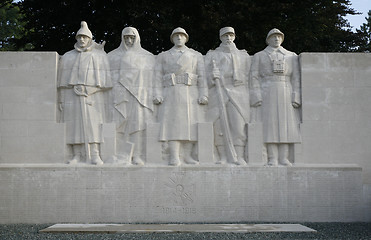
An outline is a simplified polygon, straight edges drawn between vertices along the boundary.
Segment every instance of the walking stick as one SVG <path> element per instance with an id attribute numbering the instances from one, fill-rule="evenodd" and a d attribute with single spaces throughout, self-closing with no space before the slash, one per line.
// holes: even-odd
<path id="1" fill-rule="evenodd" d="M 233 144 L 232 138 L 229 126 L 228 117 L 227 118 L 226 108 L 224 104 L 223 92 L 221 87 L 220 78 L 214 78 L 215 83 L 219 102 L 219 106 L 221 125 L 222 130 L 223 134 L 223 139 L 225 144 L 225 148 L 227 159 L 231 159 L 233 163 L 237 163 L 238 162 L 237 158 L 237 154 Z M 217 67 L 214 59 L 213 62 L 213 70 L 217 68 Z"/>

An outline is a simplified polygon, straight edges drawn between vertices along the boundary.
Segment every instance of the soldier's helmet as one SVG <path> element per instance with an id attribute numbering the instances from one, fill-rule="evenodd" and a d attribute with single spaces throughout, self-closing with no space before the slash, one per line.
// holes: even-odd
<path id="1" fill-rule="evenodd" d="M 76 38 L 78 35 L 82 35 L 87 36 L 91 38 L 92 38 L 92 34 L 88 27 L 87 23 L 85 21 L 81 21 L 81 27 L 76 34 Z"/>
<path id="2" fill-rule="evenodd" d="M 171 34 L 170 39 L 170 40 L 173 44 L 172 36 L 173 38 L 173 35 L 177 33 L 181 33 L 185 35 L 186 37 L 186 41 L 187 43 L 189 39 L 189 35 L 186 33 L 185 29 L 181 28 L 182 27 L 178 27 L 176 28 L 175 28 Z"/>
<path id="3" fill-rule="evenodd" d="M 278 34 L 282 36 L 282 43 L 284 40 L 284 35 L 279 29 L 275 28 L 274 28 L 270 30 L 267 35 L 266 40 L 267 45 L 268 43 L 268 41 L 269 37 L 275 34 Z"/>

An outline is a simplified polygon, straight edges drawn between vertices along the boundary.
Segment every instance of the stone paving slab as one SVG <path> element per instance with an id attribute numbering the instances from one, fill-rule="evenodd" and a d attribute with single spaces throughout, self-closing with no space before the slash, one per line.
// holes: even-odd
<path id="1" fill-rule="evenodd" d="M 122 233 L 167 232 L 235 232 L 239 233 L 248 232 L 316 232 L 316 230 L 307 227 L 300 224 L 56 224 L 41 230 L 38 232 L 47 233 Z"/>

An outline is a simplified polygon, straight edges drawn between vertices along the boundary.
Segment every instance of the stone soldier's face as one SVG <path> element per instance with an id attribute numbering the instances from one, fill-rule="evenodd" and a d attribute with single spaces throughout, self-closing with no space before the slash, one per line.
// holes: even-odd
<path id="1" fill-rule="evenodd" d="M 179 33 L 177 33 L 173 35 L 172 39 L 175 46 L 180 47 L 185 45 L 187 38 L 185 34 Z"/>
<path id="2" fill-rule="evenodd" d="M 281 45 L 283 41 L 283 39 L 281 35 L 279 34 L 273 34 L 273 35 L 269 37 L 268 42 L 269 46 L 273 47 L 277 47 L 281 46 Z"/>
<path id="3" fill-rule="evenodd" d="M 227 33 L 223 35 L 222 34 L 221 39 L 222 43 L 228 45 L 234 42 L 235 38 L 235 35 L 232 33 Z"/>
<path id="4" fill-rule="evenodd" d="M 124 35 L 124 39 L 126 46 L 131 47 L 134 45 L 135 39 L 135 35 Z"/>
<path id="5" fill-rule="evenodd" d="M 90 41 L 90 37 L 83 35 L 78 35 L 76 38 L 77 42 L 79 46 L 79 47 L 83 48 L 87 47 Z"/>

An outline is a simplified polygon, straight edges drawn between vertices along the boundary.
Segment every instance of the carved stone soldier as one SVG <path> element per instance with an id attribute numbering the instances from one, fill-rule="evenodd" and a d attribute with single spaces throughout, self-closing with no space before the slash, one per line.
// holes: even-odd
<path id="1" fill-rule="evenodd" d="M 184 162 L 188 164 L 195 164 L 199 163 L 192 156 L 193 143 L 197 141 L 197 124 L 200 119 L 198 105 L 204 105 L 208 103 L 208 92 L 205 75 L 205 71 L 203 57 L 200 53 L 192 49 L 188 48 L 185 44 L 188 40 L 189 36 L 183 28 L 178 27 L 174 29 L 170 37 L 171 41 L 175 46 L 167 51 L 159 54 L 156 61 L 156 71 L 154 101 L 155 104 L 162 104 L 159 108 L 158 117 L 161 126 L 160 131 L 160 141 L 167 141 L 169 145 L 170 155 L 169 165 L 180 165 L 180 148 L 184 153 Z"/>
<path id="2" fill-rule="evenodd" d="M 251 70 L 252 82 L 251 91 L 252 89 L 251 100 L 252 106 L 257 107 L 261 106 L 262 110 L 263 132 L 263 140 L 266 145 L 268 154 L 268 164 L 273 166 L 279 164 L 287 166 L 292 165 L 289 159 L 289 145 L 300 142 L 301 138 L 299 130 L 299 118 L 297 110 L 301 105 L 300 88 L 300 71 L 298 57 L 295 53 L 286 50 L 281 45 L 284 39 L 284 35 L 279 29 L 273 29 L 267 34 L 266 41 L 268 46 L 262 51 L 255 54 L 252 63 Z"/>
<path id="3" fill-rule="evenodd" d="M 88 27 L 86 22 L 83 21 L 76 35 L 77 42 L 74 49 L 64 54 L 61 59 L 59 68 L 58 85 L 60 92 L 60 99 L 59 99 L 62 121 L 66 123 L 66 140 L 68 145 L 72 146 L 73 154 L 73 158 L 68 162 L 71 164 L 81 161 L 82 155 L 85 155 L 86 161 L 98 165 L 103 164 L 100 155 L 100 145 L 103 141 L 102 130 L 102 125 L 105 119 L 105 107 L 103 91 L 112 87 L 110 77 L 108 60 L 102 46 L 96 43 L 92 39 L 92 34 Z"/>
<path id="4" fill-rule="evenodd" d="M 113 99 L 114 111 L 113 116 L 117 129 L 117 145 L 116 143 L 118 161 L 121 161 L 127 154 L 128 149 L 124 146 L 128 144 L 133 144 L 133 157 L 131 162 L 136 165 L 144 165 L 144 155 L 146 150 L 145 145 L 145 136 L 146 122 L 152 119 L 153 111 L 152 86 L 155 62 L 155 56 L 141 47 L 139 34 L 136 28 L 130 27 L 125 27 L 122 32 L 122 41 L 119 47 L 108 54 L 114 87 L 113 88 Z"/>
<path id="5" fill-rule="evenodd" d="M 215 144 L 220 157 L 220 163 L 230 162 L 236 164 L 245 164 L 245 148 L 247 140 L 247 133 L 246 128 L 249 121 L 249 113 L 250 109 L 249 104 L 248 79 L 248 75 L 250 68 L 250 58 L 245 50 L 238 50 L 234 42 L 235 38 L 235 30 L 231 27 L 225 27 L 220 30 L 219 36 L 221 41 L 220 46 L 214 50 L 210 50 L 206 55 L 205 62 L 210 89 L 209 110 L 207 116 L 209 121 L 214 122 L 214 132 Z M 221 91 L 218 91 L 218 86 L 215 85 L 215 78 L 219 78 Z M 226 152 L 235 151 L 236 157 L 226 154 Z M 222 116 L 224 114 L 227 116 Z"/>

